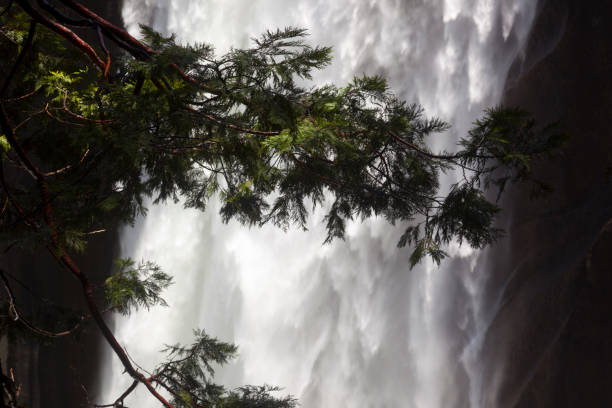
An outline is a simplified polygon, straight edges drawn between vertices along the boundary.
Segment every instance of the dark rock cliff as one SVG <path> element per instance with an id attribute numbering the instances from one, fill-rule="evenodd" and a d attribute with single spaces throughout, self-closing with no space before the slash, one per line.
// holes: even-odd
<path id="1" fill-rule="evenodd" d="M 507 283 L 503 304 L 488 332 L 484 349 L 487 363 L 484 407 L 607 407 L 612 406 L 612 263 L 612 132 L 610 126 L 612 108 L 612 3 L 607 1 L 541 0 L 539 12 L 525 55 L 515 63 L 508 80 L 504 104 L 525 107 L 542 123 L 559 121 L 572 138 L 564 153 L 539 166 L 535 171 L 554 188 L 554 193 L 545 199 L 531 200 L 527 189 L 515 188 L 504 202 L 507 237 L 490 251 L 484 267 L 492 274 L 491 287 L 500 287 Z"/>

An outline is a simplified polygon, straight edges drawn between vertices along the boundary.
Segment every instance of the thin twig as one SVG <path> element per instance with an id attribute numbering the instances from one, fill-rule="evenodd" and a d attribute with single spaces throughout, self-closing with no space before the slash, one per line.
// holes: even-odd
<path id="1" fill-rule="evenodd" d="M 49 104 L 47 103 L 44 109 L 48 116 L 60 123 L 72 126 L 82 127 L 85 125 L 78 123 L 70 122 L 63 120 L 58 117 L 53 115 L 50 111 L 49 108 Z M 56 109 L 58 108 L 53 108 Z"/>
<path id="2" fill-rule="evenodd" d="M 70 110 L 67 106 L 67 92 L 64 93 L 64 94 L 62 110 L 69 114 L 70 115 L 76 118 L 86 121 L 99 124 L 109 124 L 113 122 L 112 120 L 92 119 L 76 113 Z"/>
<path id="3" fill-rule="evenodd" d="M 33 95 L 43 88 L 41 87 L 37 87 L 39 88 L 36 88 L 32 91 L 26 94 L 19 97 L 11 98 L 4 99 L 3 102 L 16 102 L 27 98 Z"/>
<path id="4" fill-rule="evenodd" d="M 106 67 L 104 71 L 104 76 L 108 81 L 109 77 L 108 76 L 111 64 L 111 55 L 108 49 L 105 44 L 104 39 L 101 28 L 97 23 L 95 26 L 98 37 L 98 41 L 106 56 Z"/>
<path id="5" fill-rule="evenodd" d="M 253 129 L 245 128 L 232 124 L 224 122 L 212 116 L 212 115 L 201 112 L 189 106 L 186 106 L 185 109 L 201 116 L 212 122 L 216 123 L 220 125 L 242 133 L 249 134 L 267 136 L 271 136 L 278 135 L 282 132 L 278 131 L 261 131 Z"/>
<path id="6" fill-rule="evenodd" d="M 12 320 L 21 324 L 26 328 L 34 333 L 44 337 L 53 338 L 63 337 L 72 333 L 80 326 L 81 322 L 77 323 L 72 329 L 65 330 L 61 332 L 51 332 L 47 330 L 41 329 L 35 326 L 22 316 L 20 314 L 17 309 L 16 300 L 15 296 L 5 275 L 4 271 L 0 268 L 0 279 L 2 279 L 5 289 L 9 297 L 9 315 L 12 315 Z"/>

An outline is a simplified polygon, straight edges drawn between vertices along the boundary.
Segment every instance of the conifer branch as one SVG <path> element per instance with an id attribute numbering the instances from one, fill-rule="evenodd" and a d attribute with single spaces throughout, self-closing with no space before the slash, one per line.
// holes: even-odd
<path id="1" fill-rule="evenodd" d="M 107 33 L 111 34 L 113 38 L 117 38 L 130 45 L 133 47 L 140 49 L 148 54 L 155 54 L 155 51 L 143 44 L 131 35 L 125 30 L 121 29 L 87 8 L 77 1 L 71 0 L 61 0 L 61 2 L 84 17 L 90 19 L 96 23 Z"/>
<path id="2" fill-rule="evenodd" d="M 422 155 L 431 159 L 436 159 L 450 161 L 460 157 L 456 155 L 437 155 L 426 151 L 418 146 L 414 144 L 409 142 L 392 131 L 390 130 L 387 132 L 397 141 L 403 145 L 416 152 Z"/>
<path id="3" fill-rule="evenodd" d="M 27 0 L 16 0 L 16 1 L 24 11 L 28 14 L 37 22 L 45 26 L 67 40 L 79 49 L 103 72 L 106 70 L 106 65 L 91 46 L 85 41 L 68 28 L 49 19 L 43 15 L 37 10 L 31 6 Z"/>
<path id="4" fill-rule="evenodd" d="M 211 115 L 197 110 L 189 106 L 185 106 L 185 109 L 196 114 L 205 118 L 210 121 L 218 124 L 224 127 L 237 131 L 241 133 L 257 135 L 264 136 L 271 136 L 278 135 L 282 132 L 278 131 L 262 131 L 253 129 L 245 128 L 229 123 L 223 121 L 218 119 Z"/>
<path id="5" fill-rule="evenodd" d="M 37 87 L 32 91 L 19 97 L 2 99 L 2 101 L 6 103 L 7 101 L 8 103 L 17 102 L 26 99 L 35 94 L 43 88 L 41 87 Z"/>

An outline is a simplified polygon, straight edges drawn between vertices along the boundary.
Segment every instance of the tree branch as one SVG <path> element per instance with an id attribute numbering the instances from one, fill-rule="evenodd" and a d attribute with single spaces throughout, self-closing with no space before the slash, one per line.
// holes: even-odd
<path id="1" fill-rule="evenodd" d="M 95 50 L 90 45 L 68 28 L 49 19 L 43 15 L 37 10 L 31 6 L 27 0 L 16 0 L 20 7 L 35 20 L 66 39 L 67 40 L 74 45 L 89 57 L 92 62 L 104 73 L 106 69 L 106 64 L 100 59 Z"/>
<path id="2" fill-rule="evenodd" d="M 60 0 L 66 5 L 81 15 L 92 20 L 98 24 L 106 34 L 122 48 L 129 52 L 138 59 L 145 58 L 158 53 L 132 36 L 126 31 L 114 25 L 82 5 L 78 2 L 73 0 Z M 220 91 L 209 87 L 186 74 L 176 63 L 169 64 L 183 80 L 201 89 L 216 94 Z"/>
<path id="3" fill-rule="evenodd" d="M 54 171 L 50 172 L 44 173 L 45 177 L 54 176 L 62 173 L 72 168 L 73 166 L 69 164 L 64 167 Z M 79 161 L 80 165 L 85 159 L 89 152 L 88 148 Z"/>
<path id="4" fill-rule="evenodd" d="M 96 408 L 117 407 L 123 407 L 125 398 L 136 388 L 140 381 L 134 380 L 132 383 L 113 403 L 109 404 L 96 404 L 92 405 Z"/>
<path id="5" fill-rule="evenodd" d="M 429 158 L 433 159 L 448 160 L 446 161 L 454 160 L 460 157 L 457 155 L 436 155 L 431 153 L 424 150 L 418 146 L 407 141 L 398 135 L 394 132 L 389 130 L 388 133 L 397 141 L 410 149 L 415 151 L 420 154 Z"/>
<path id="6" fill-rule="evenodd" d="M 78 27 L 86 27 L 91 26 L 91 21 L 83 20 L 76 20 L 69 17 L 60 12 L 59 10 L 46 0 L 37 0 L 37 4 L 44 10 L 46 11 L 62 23 Z"/>
<path id="7" fill-rule="evenodd" d="M 112 120 L 94 119 L 88 118 L 84 116 L 71 111 L 67 106 L 67 91 L 63 99 L 63 105 L 61 109 L 70 115 L 78 119 L 98 124 L 109 124 L 113 122 Z"/>
<path id="8" fill-rule="evenodd" d="M 53 338 L 63 337 L 72 333 L 81 325 L 81 322 L 77 323 L 73 328 L 59 332 L 51 332 L 47 330 L 41 329 L 35 326 L 26 319 L 20 315 L 17 309 L 15 296 L 5 275 L 4 270 L 0 269 L 0 277 L 2 280 L 6 291 L 9 297 L 9 317 L 12 313 L 12 320 L 20 323 L 26 328 L 34 333 L 44 337 Z"/>
<path id="9" fill-rule="evenodd" d="M 82 16 L 92 20 L 100 26 L 103 31 L 110 35 L 111 39 L 117 38 L 130 45 L 145 52 L 147 55 L 155 54 L 155 51 L 145 45 L 132 36 L 125 30 L 121 29 L 87 8 L 78 2 L 73 0 L 61 0 L 61 2 Z"/>
<path id="10" fill-rule="evenodd" d="M 3 99 L 3 102 L 15 102 L 26 99 L 27 98 L 33 95 L 39 91 L 43 87 L 40 87 L 36 88 L 32 91 L 28 93 L 18 97 L 12 98 Z"/>
<path id="11" fill-rule="evenodd" d="M 185 109 L 203 117 L 210 121 L 239 132 L 249 134 L 267 136 L 272 136 L 280 134 L 280 131 L 262 131 L 251 129 L 245 128 L 232 124 L 224 122 L 216 118 L 211 115 L 201 112 L 189 106 L 185 106 Z"/>

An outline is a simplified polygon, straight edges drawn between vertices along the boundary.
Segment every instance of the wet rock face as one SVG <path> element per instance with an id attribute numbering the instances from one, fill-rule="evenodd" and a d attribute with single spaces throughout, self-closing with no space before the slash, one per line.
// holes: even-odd
<path id="1" fill-rule="evenodd" d="M 587 407 L 612 406 L 612 347 L 608 344 L 612 334 L 612 223 L 612 184 L 610 178 L 612 135 L 609 122 L 612 108 L 612 2 L 543 1 L 524 59 L 516 62 L 507 84 L 505 104 L 521 106 L 533 112 L 541 123 L 560 121 L 572 138 L 564 153 L 539 166 L 536 172 L 554 188 L 554 194 L 534 202 L 526 189 L 513 189 L 504 203 L 506 217 L 502 222 L 508 233 L 508 237 L 488 253 L 487 267 L 492 275 L 491 287 L 509 281 L 504 303 L 487 336 L 485 347 L 488 387 L 492 390 L 483 407 Z"/>

